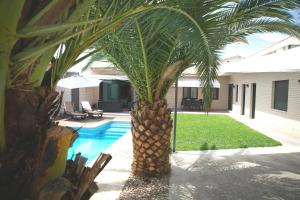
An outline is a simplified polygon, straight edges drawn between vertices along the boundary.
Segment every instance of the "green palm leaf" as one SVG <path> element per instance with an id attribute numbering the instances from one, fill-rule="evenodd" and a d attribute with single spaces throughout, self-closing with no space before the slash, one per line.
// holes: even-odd
<path id="1" fill-rule="evenodd" d="M 210 106 L 213 81 L 217 78 L 220 52 L 227 44 L 238 41 L 247 41 L 247 36 L 254 33 L 273 32 L 279 32 L 300 38 L 299 26 L 293 23 L 289 10 L 293 8 L 299 7 L 299 3 L 295 1 L 271 0 L 258 0 L 254 1 L 246 0 L 237 1 L 195 0 L 187 0 L 185 1 L 164 1 L 170 8 L 163 10 L 151 11 L 128 19 L 123 26 L 119 28 L 117 32 L 101 40 L 98 44 L 106 44 L 109 46 L 101 53 L 105 58 L 110 60 L 127 75 L 130 81 L 137 92 L 141 100 L 146 100 L 152 103 L 153 97 L 161 99 L 165 96 L 168 89 L 182 72 L 187 68 L 193 66 L 197 67 L 199 77 L 204 85 L 205 106 L 208 110 Z M 163 77 L 169 67 L 179 61 L 183 61 L 178 69 L 174 69 L 174 75 L 168 77 L 161 84 L 161 77 Z M 156 96 L 156 92 L 161 93 Z"/>

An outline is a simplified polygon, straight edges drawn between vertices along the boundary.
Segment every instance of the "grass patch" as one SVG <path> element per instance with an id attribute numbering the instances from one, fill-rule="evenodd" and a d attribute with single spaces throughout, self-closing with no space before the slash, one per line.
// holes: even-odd
<path id="1" fill-rule="evenodd" d="M 215 115 L 211 114 L 207 115 L 203 114 L 177 114 L 177 125 L 176 146 L 176 150 L 203 150 L 226 149 L 242 148 L 253 147 L 265 147 L 276 146 L 280 145 L 280 143 L 248 127 L 241 123 L 226 115 Z"/>

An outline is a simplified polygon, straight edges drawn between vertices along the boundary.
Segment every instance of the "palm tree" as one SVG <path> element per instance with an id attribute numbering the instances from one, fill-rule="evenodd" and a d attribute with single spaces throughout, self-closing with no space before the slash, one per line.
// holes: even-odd
<path id="1" fill-rule="evenodd" d="M 75 136 L 72 130 L 61 127 L 53 122 L 61 103 L 61 96 L 55 92 L 55 84 L 71 66 L 85 58 L 77 59 L 81 52 L 88 48 L 95 42 L 114 31 L 123 24 L 125 19 L 142 12 L 167 9 L 175 11 L 185 16 L 182 23 L 190 26 L 186 19 L 198 19 L 191 14 L 187 16 L 186 11 L 181 11 L 177 8 L 179 4 L 184 9 L 190 10 L 190 6 L 185 7 L 176 1 L 136 0 L 90 0 L 78 1 L 56 0 L 35 1 L 3 0 L 0 4 L 0 133 L 0 189 L 4 199 L 12 199 L 36 198 L 44 187 L 52 180 L 60 179 L 65 169 L 66 151 Z M 276 30 L 280 27 L 285 27 L 284 32 L 294 33 L 294 26 L 286 24 L 288 17 L 286 13 L 279 10 L 278 6 L 289 8 L 297 5 L 291 1 L 277 1 L 264 1 L 266 6 L 273 5 L 272 15 L 283 19 L 282 23 L 277 24 L 272 30 Z M 201 10 L 215 4 L 207 0 L 199 3 Z M 86 57 L 110 45 L 103 40 L 103 44 L 90 53 Z M 256 11 L 262 15 L 265 10 L 259 8 L 262 1 L 258 1 Z M 228 15 L 236 10 L 224 9 L 224 17 Z M 172 83 L 172 79 L 167 81 L 163 81 L 162 91 L 166 90 L 166 82 Z M 235 29 L 227 29 L 233 31 L 231 40 L 238 37 L 238 33 L 233 33 Z M 162 107 L 153 101 L 146 101 L 148 97 L 143 102 Z M 153 85 L 147 92 L 154 98 Z M 201 53 L 203 59 L 211 60 L 212 56 L 205 57 L 205 53 Z M 137 21 L 142 34 L 143 28 L 141 22 Z M 272 27 L 266 26 L 264 30 L 271 31 Z M 205 40 L 199 40 L 201 44 L 208 44 Z M 149 79 L 155 75 L 148 74 L 147 85 Z M 238 24 L 233 18 L 232 24 Z M 140 115 L 137 111 L 137 120 Z M 183 55 L 187 49 L 182 50 Z M 209 40 L 209 45 L 214 44 Z M 194 29 L 197 23 L 193 23 Z M 245 35 L 252 31 L 246 31 Z M 209 32 L 203 32 L 204 36 Z M 56 57 L 52 56 L 56 51 Z M 206 19 L 202 17 L 198 20 Z M 203 27 L 205 31 L 208 27 Z M 182 36 L 180 41 L 184 41 Z"/>
<path id="2" fill-rule="evenodd" d="M 66 163 L 66 156 L 69 145 L 76 136 L 73 130 L 58 126 L 54 120 L 60 108 L 62 96 L 55 91 L 56 83 L 70 67 L 83 59 L 77 59 L 82 52 L 102 37 L 113 31 L 128 17 L 152 8 L 156 2 L 140 0 L 135 1 L 119 0 L 108 1 L 104 0 L 89 0 L 79 1 L 57 0 L 36 1 L 30 0 L 23 1 L 15 0 L 1 0 L 0 5 L 0 129 L 0 190 L 3 199 L 16 199 L 37 198 L 40 192 L 50 181 L 59 179 L 65 171 Z M 88 56 L 95 52 L 91 52 Z"/>
<path id="3" fill-rule="evenodd" d="M 138 97 L 135 107 L 131 113 L 133 144 L 133 156 L 132 171 L 134 175 L 149 176 L 161 176 L 170 172 L 169 154 L 170 150 L 170 133 L 172 126 L 172 122 L 165 96 L 169 88 L 185 69 L 192 66 L 197 66 L 199 78 L 204 82 L 204 97 L 206 104 L 206 108 L 210 107 L 212 82 L 217 78 L 219 52 L 228 44 L 239 41 L 246 42 L 247 36 L 254 33 L 273 32 L 279 32 L 300 37 L 299 26 L 294 24 L 288 10 L 299 6 L 298 1 L 278 0 L 246 0 L 236 1 L 206 0 L 188 0 L 184 1 L 168 1 L 172 9 L 156 11 L 151 11 L 129 18 L 116 32 L 101 39 L 95 47 L 104 47 L 98 56 L 110 60 L 114 65 L 126 74 Z"/>

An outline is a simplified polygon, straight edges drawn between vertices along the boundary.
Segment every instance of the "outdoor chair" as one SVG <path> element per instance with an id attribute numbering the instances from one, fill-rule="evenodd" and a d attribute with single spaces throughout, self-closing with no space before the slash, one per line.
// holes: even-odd
<path id="1" fill-rule="evenodd" d="M 87 113 L 89 115 L 87 116 L 94 117 L 99 117 L 101 118 L 103 114 L 103 110 L 93 110 L 91 107 L 89 102 L 87 101 L 82 101 L 81 103 L 83 111 Z"/>
<path id="2" fill-rule="evenodd" d="M 73 107 L 72 103 L 68 101 L 69 102 L 64 102 L 64 109 L 65 115 L 69 116 L 73 119 L 84 119 L 88 116 L 86 115 L 88 114 L 84 113 L 75 112 Z"/>
<path id="3" fill-rule="evenodd" d="M 189 105 L 190 109 L 191 110 L 197 110 L 197 100 L 195 98 L 191 98 L 193 99 L 190 99 L 190 107 Z"/>
<path id="4" fill-rule="evenodd" d="M 199 110 L 203 111 L 203 103 L 204 105 L 203 99 L 199 99 L 198 102 L 199 100 Z"/>
<path id="5" fill-rule="evenodd" d="M 191 110 L 192 108 L 192 100 L 190 99 L 184 99 L 183 109 L 187 110 Z"/>
<path id="6" fill-rule="evenodd" d="M 182 110 L 189 110 L 190 108 L 190 99 L 183 98 L 182 100 L 181 107 Z"/>
<path id="7" fill-rule="evenodd" d="M 196 101 L 195 99 L 194 106 L 195 111 L 196 110 L 201 110 L 199 111 L 203 110 L 203 100 L 201 99 L 197 99 Z"/>

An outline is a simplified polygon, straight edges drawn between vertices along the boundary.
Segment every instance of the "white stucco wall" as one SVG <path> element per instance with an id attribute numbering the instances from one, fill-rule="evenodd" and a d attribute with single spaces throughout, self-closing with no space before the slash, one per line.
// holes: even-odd
<path id="1" fill-rule="evenodd" d="M 88 88 L 80 88 L 79 91 L 79 107 L 80 111 L 82 109 L 80 104 L 82 100 L 83 101 L 89 101 L 91 106 L 98 103 L 99 95 L 99 87 L 92 87 Z M 57 86 L 56 91 L 60 92 L 64 91 L 63 102 L 69 101 L 72 101 L 71 90 L 71 89 L 64 88 L 60 87 L 58 87 Z M 64 112 L 63 107 L 63 105 L 60 112 L 62 113 Z"/>
<path id="2" fill-rule="evenodd" d="M 229 77 L 225 76 L 221 76 L 223 77 L 219 77 L 218 80 L 220 84 L 219 93 L 219 98 L 218 100 L 214 100 L 212 101 L 211 110 L 214 111 L 223 111 L 228 110 L 228 91 Z"/>
<path id="3" fill-rule="evenodd" d="M 298 131 L 300 135 L 300 82 L 299 84 L 300 76 L 300 72 L 280 72 L 276 73 L 262 73 L 240 74 L 236 74 L 231 76 L 229 82 L 234 84 L 235 88 L 233 90 L 233 112 L 237 114 L 241 114 L 242 96 L 242 84 L 248 84 L 250 87 L 246 87 L 245 108 L 245 117 L 249 118 L 251 113 L 251 101 L 252 97 L 251 91 L 252 83 L 256 83 L 256 105 L 255 120 L 258 120 L 267 125 L 276 129 L 294 133 Z M 288 108 L 286 112 L 273 109 L 273 81 L 278 81 L 280 80 L 289 80 L 288 103 Z M 239 85 L 238 102 L 235 101 L 236 97 L 236 85 Z"/>
<path id="4" fill-rule="evenodd" d="M 167 96 L 166 94 L 166 98 L 168 103 L 169 108 L 174 109 L 175 105 L 175 87 L 171 87 L 168 91 Z M 178 99 L 177 106 L 179 110 L 181 106 L 181 103 L 183 95 L 183 88 L 179 87 L 178 90 Z"/>
<path id="5" fill-rule="evenodd" d="M 58 87 L 57 86 L 56 91 L 60 93 L 63 92 L 63 98 L 62 103 L 67 101 L 71 101 L 71 89 L 64 88 L 60 87 Z M 63 103 L 60 110 L 60 113 L 64 113 Z"/>
<path id="6" fill-rule="evenodd" d="M 98 87 L 81 88 L 80 87 L 79 94 L 79 103 L 81 103 L 81 101 L 89 101 L 90 105 L 92 106 L 94 104 L 98 104 L 99 96 L 99 87 L 97 86 Z M 81 110 L 81 105 L 79 106 L 80 108 Z"/>

